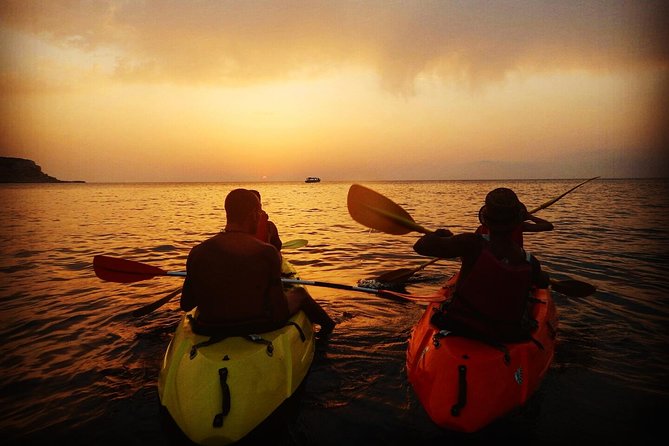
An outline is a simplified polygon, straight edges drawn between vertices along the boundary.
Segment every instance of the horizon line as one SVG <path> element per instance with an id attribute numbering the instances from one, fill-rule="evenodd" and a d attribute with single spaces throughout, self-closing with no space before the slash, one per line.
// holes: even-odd
<path id="1" fill-rule="evenodd" d="M 0 185 L 37 184 L 152 184 L 227 184 L 272 183 L 276 184 L 283 183 L 300 183 L 309 184 L 313 186 L 324 183 L 354 183 L 358 182 L 377 183 L 426 182 L 445 182 L 452 181 L 456 182 L 505 181 L 558 181 L 581 180 L 592 178 L 593 177 L 563 177 L 561 178 L 490 178 L 468 179 L 366 179 L 344 180 L 343 179 L 325 180 L 321 179 L 320 183 L 307 183 L 303 180 L 240 180 L 190 181 L 177 180 L 145 181 L 139 180 L 117 181 L 96 181 L 74 180 L 61 180 L 57 182 L 0 182 Z M 647 177 L 595 177 L 596 179 L 605 180 L 669 180 L 669 176 L 651 176 Z"/>

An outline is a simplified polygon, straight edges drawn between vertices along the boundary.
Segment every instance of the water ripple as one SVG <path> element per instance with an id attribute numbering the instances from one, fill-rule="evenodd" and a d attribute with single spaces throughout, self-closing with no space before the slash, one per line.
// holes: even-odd
<path id="1" fill-rule="evenodd" d="M 163 277 L 130 284 L 103 282 L 95 277 L 91 264 L 93 255 L 105 254 L 147 263 L 169 270 L 184 270 L 189 248 L 223 228 L 225 215 L 221 200 L 232 186 L 224 184 L 142 184 L 134 185 L 59 185 L 0 188 L 4 205 L 0 210 L 0 312 L 0 335 L 7 351 L 0 361 L 0 412 L 3 438 L 52 441 L 65 435 L 81 443 L 109 443 L 109 439 L 137 444 L 165 443 L 156 415 L 158 405 L 155 384 L 162 356 L 181 315 L 177 298 L 149 315 L 134 319 L 129 312 L 171 292 L 182 283 L 176 278 Z M 543 388 L 547 401 L 536 422 L 520 423 L 521 431 L 537 438 L 566 438 L 560 427 L 567 424 L 606 441 L 631 428 L 623 422 L 610 424 L 611 410 L 626 400 L 626 414 L 649 413 L 654 403 L 668 398 L 669 293 L 668 214 L 669 182 L 662 180 L 597 180 L 540 213 L 557 227 L 552 232 L 526 235 L 526 248 L 538 257 L 554 278 L 583 280 L 598 286 L 595 295 L 577 299 L 555 294 L 561 318 L 556 359 Z M 359 442 L 391 439 L 433 443 L 462 442 L 462 438 L 440 432 L 429 422 L 407 383 L 404 365 L 407 338 L 425 306 L 391 301 L 363 293 L 310 286 L 311 294 L 340 322 L 328 344 L 320 347 L 308 380 L 300 418 L 301 434 L 315 442 L 344 443 L 354 434 Z M 263 183 L 248 186 L 262 191 L 264 207 L 278 226 L 283 240 L 307 238 L 308 246 L 283 252 L 305 279 L 353 285 L 387 271 L 421 265 L 425 260 L 411 249 L 420 233 L 392 236 L 371 231 L 351 220 L 346 209 L 347 183 L 324 183 L 313 189 L 297 183 Z M 448 228 L 455 232 L 475 230 L 482 197 L 495 186 L 512 187 L 530 208 L 574 186 L 573 180 L 501 182 L 383 182 L 367 184 L 402 205 L 425 228 Z M 417 274 L 406 285 L 407 293 L 432 294 L 445 278 L 458 271 L 459 261 L 444 259 Z M 515 435 L 515 418 L 492 430 L 503 438 Z M 336 426 L 331 432 L 322 419 Z"/>

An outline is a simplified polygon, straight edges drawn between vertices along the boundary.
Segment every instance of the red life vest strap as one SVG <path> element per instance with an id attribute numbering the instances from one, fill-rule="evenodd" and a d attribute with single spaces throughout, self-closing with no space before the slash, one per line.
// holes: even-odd
<path id="1" fill-rule="evenodd" d="M 258 223 L 256 232 L 255 237 L 262 241 L 266 243 L 269 241 L 268 226 L 268 214 L 264 211 L 261 210 Z"/>

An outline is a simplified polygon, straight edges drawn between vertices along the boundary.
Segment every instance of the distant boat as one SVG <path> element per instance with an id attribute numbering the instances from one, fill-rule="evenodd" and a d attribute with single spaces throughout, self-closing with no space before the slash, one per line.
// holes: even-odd
<path id="1" fill-rule="evenodd" d="M 305 179 L 305 183 L 316 183 L 321 181 L 321 179 L 317 177 L 308 177 Z"/>

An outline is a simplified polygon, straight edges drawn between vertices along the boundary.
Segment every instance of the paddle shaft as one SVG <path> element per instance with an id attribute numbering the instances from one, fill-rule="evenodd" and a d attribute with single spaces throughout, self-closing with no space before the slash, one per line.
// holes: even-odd
<path id="1" fill-rule="evenodd" d="M 317 281 L 312 281 L 284 278 L 281 283 L 288 284 L 293 284 L 306 285 L 367 293 L 398 300 L 406 301 L 427 302 L 441 302 L 446 299 L 443 294 L 438 294 L 431 296 L 417 296 L 385 290 L 381 290 L 370 288 L 353 286 Z M 551 285 L 559 291 L 566 291 L 561 289 L 565 283 L 569 283 L 575 288 L 572 293 L 578 297 L 584 297 L 593 293 L 595 289 L 592 285 L 582 282 L 570 280 L 562 282 L 550 278 Z M 181 289 L 178 288 L 162 298 L 152 303 L 136 309 L 131 313 L 133 317 L 140 317 L 148 314 L 159 308 L 168 302 L 174 297 L 180 293 Z M 175 273 L 165 275 L 178 276 L 184 277 L 186 272 L 173 272 Z"/>
<path id="2" fill-rule="evenodd" d="M 403 208 L 384 196 L 370 189 L 360 185 L 355 184 L 350 187 L 347 202 L 349 213 L 354 220 L 368 227 L 382 231 L 394 235 L 400 235 L 415 231 L 427 234 L 432 232 L 414 222 L 412 217 Z M 585 282 L 573 280 L 556 281 L 552 280 L 551 283 L 556 291 L 566 295 L 582 296 L 588 291 L 594 292 L 595 287 Z M 539 207 L 545 208 L 579 186 L 576 186 L 559 197 Z M 383 205 L 385 209 L 378 207 Z"/>
<path id="3" fill-rule="evenodd" d="M 412 270 L 402 269 L 385 273 L 378 277 L 377 280 L 388 282 L 403 282 L 407 280 L 415 273 L 435 262 L 439 260 L 439 258 L 434 258 L 429 261 L 422 264 L 418 267 Z M 544 203 L 528 212 L 529 214 L 533 214 L 550 206 L 565 196 L 579 187 L 595 179 L 600 178 L 599 177 L 594 177 L 587 180 L 570 189 L 559 196 Z M 426 229 L 418 225 L 417 232 L 426 233 L 430 233 Z"/>
<path id="4" fill-rule="evenodd" d="M 150 313 L 162 306 L 168 302 L 177 295 L 181 292 L 181 288 L 177 288 L 177 289 L 171 292 L 162 298 L 152 303 L 136 309 L 131 312 L 133 317 L 140 317 Z"/>
<path id="5" fill-rule="evenodd" d="M 422 264 L 417 267 L 411 269 L 407 268 L 402 268 L 395 270 L 382 274 L 376 278 L 377 281 L 387 283 L 402 283 L 409 279 L 415 273 L 440 260 L 439 258 L 432 258 L 432 259 Z"/>
<path id="6" fill-rule="evenodd" d="M 528 212 L 530 214 L 537 212 L 550 206 L 571 192 L 587 183 L 601 177 L 597 176 L 584 181 L 577 185 L 573 187 L 559 196 L 544 203 Z"/>
<path id="7" fill-rule="evenodd" d="M 281 278 L 283 284 L 293 284 L 306 285 L 318 287 L 322 287 L 361 292 L 383 296 L 387 297 L 391 296 L 400 298 L 405 300 L 429 302 L 440 302 L 444 300 L 443 295 L 422 296 L 418 296 L 386 290 L 346 285 L 326 282 L 295 279 L 291 279 Z"/>
<path id="8" fill-rule="evenodd" d="M 380 290 L 372 288 L 360 287 L 341 284 L 318 281 L 282 278 L 281 281 L 285 284 L 290 284 L 309 285 L 319 287 L 323 287 L 346 290 L 364 292 L 366 293 L 377 294 L 381 291 L 388 291 L 386 290 Z M 187 271 L 164 271 L 160 274 L 153 274 L 149 276 L 148 274 L 135 274 L 137 277 L 144 276 L 144 280 L 159 276 L 187 277 Z M 413 299 L 420 299 L 415 296 L 408 295 L 405 295 Z M 395 293 L 400 295 L 403 293 Z"/>
<path id="9" fill-rule="evenodd" d="M 395 282 L 404 282 L 410 278 L 415 273 L 440 260 L 439 258 L 432 258 L 432 259 L 413 269 L 407 270 L 406 268 L 388 272 L 377 277 L 377 280 L 390 283 Z M 552 200 L 551 201 L 528 212 L 530 214 L 532 214 L 551 205 L 568 193 L 574 190 L 574 188 L 557 198 Z M 431 232 L 420 226 L 416 231 L 426 234 Z M 581 183 L 578 187 L 586 183 Z"/>

